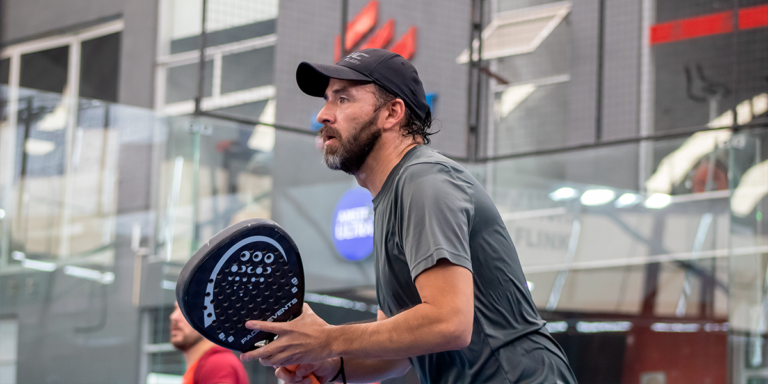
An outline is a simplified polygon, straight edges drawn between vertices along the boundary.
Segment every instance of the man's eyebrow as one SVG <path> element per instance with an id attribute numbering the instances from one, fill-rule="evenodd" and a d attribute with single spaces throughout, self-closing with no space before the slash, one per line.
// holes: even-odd
<path id="1" fill-rule="evenodd" d="M 349 86 L 342 86 L 332 90 L 331 93 L 335 95 L 341 94 L 349 92 L 350 88 Z M 329 97 L 327 92 L 326 92 L 323 97 L 326 101 L 327 101 Z"/>

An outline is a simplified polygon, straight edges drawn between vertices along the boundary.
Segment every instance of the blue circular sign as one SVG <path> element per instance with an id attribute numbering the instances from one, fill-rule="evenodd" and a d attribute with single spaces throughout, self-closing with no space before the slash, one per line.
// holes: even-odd
<path id="1" fill-rule="evenodd" d="M 332 238 L 337 251 L 344 258 L 351 261 L 359 261 L 365 259 L 373 251 L 373 239 L 374 217 L 372 197 L 369 191 L 363 188 L 355 188 L 348 191 L 341 197 L 336 206 L 333 217 Z"/>

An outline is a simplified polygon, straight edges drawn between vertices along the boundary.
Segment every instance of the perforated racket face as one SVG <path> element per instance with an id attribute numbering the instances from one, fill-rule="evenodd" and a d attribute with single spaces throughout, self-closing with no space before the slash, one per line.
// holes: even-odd
<path id="1" fill-rule="evenodd" d="M 260 219 L 253 219 L 234 224 L 218 234 L 196 252 L 182 270 L 177 285 L 176 294 L 179 307 L 191 326 L 206 338 L 224 347 L 245 352 L 254 349 L 258 342 L 271 339 L 274 335 L 245 328 L 244 323 L 249 320 L 276 321 L 289 321 L 300 314 L 304 295 L 304 276 L 299 252 L 294 242 L 282 228 L 272 221 Z"/>

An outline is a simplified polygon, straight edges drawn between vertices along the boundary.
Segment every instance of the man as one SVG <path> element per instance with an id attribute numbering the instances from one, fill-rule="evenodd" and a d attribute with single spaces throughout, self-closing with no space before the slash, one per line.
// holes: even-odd
<path id="1" fill-rule="evenodd" d="M 183 384 L 249 384 L 246 373 L 241 363 L 230 350 L 218 346 L 206 339 L 191 327 L 181 312 L 177 302 L 174 309 L 170 316 L 170 340 L 172 345 L 183 353 L 188 368 L 183 377 Z"/>
<path id="2" fill-rule="evenodd" d="M 300 363 L 296 369 L 277 368 L 276 375 L 288 383 L 304 382 L 311 371 L 322 382 L 329 380 L 356 382 L 371 382 L 402 375 L 413 365 L 423 383 L 576 383 L 564 354 L 548 333 L 534 305 L 512 241 L 493 202 L 483 188 L 463 167 L 423 145 L 429 143 L 431 117 L 422 84 L 414 67 L 399 55 L 383 50 L 369 49 L 353 53 L 333 65 L 301 63 L 297 71 L 297 84 L 306 94 L 325 98 L 326 103 L 316 119 L 324 125 L 320 133 L 324 146 L 324 160 L 328 167 L 350 173 L 374 195 L 374 247 L 377 293 L 379 305 L 378 322 L 330 327 L 307 306 L 299 318 L 288 323 L 247 322 L 246 327 L 276 333 L 280 338 L 263 348 L 242 355 L 242 359 L 259 359 L 263 365 L 282 367 Z"/>

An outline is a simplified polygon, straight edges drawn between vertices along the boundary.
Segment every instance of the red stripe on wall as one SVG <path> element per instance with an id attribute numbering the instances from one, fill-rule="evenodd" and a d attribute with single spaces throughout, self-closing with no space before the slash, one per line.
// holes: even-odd
<path id="1" fill-rule="evenodd" d="M 375 27 L 378 19 L 379 4 L 378 0 L 372 0 L 347 24 L 345 40 L 345 52 L 350 52 L 355 45 L 357 45 L 366 34 Z M 337 35 L 334 42 L 334 56 L 336 62 L 341 59 L 341 36 Z"/>
<path id="2" fill-rule="evenodd" d="M 651 27 L 650 40 L 650 45 L 666 43 L 683 40 L 719 34 L 728 33 L 733 31 L 733 19 L 734 15 L 732 11 L 726 11 L 717 13 L 663 23 L 657 24 Z"/>
<path id="3" fill-rule="evenodd" d="M 392 47 L 389 48 L 390 51 L 399 54 L 406 59 L 409 60 L 412 58 L 416 51 L 416 47 L 417 27 L 413 26 L 409 28 L 409 29 L 398 42 L 394 43 Z"/>
<path id="4" fill-rule="evenodd" d="M 768 26 L 768 4 L 764 5 L 756 6 L 740 9 L 739 12 L 738 29 L 749 29 Z"/>
<path id="5" fill-rule="evenodd" d="M 369 48 L 383 48 L 393 39 L 394 35 L 395 27 L 395 23 L 393 19 L 391 19 L 379 30 L 364 44 L 358 49 L 361 50 Z"/>

